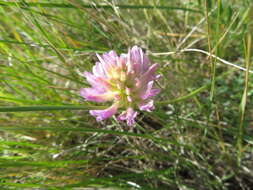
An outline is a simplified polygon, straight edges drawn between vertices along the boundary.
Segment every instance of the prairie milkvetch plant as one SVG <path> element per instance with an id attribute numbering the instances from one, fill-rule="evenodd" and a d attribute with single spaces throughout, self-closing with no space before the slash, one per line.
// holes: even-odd
<path id="1" fill-rule="evenodd" d="M 153 88 L 155 80 L 159 78 L 155 73 L 158 64 L 151 64 L 150 61 L 141 48 L 134 46 L 129 50 L 127 54 L 122 54 L 118 56 L 115 51 L 109 51 L 101 56 L 97 55 L 99 61 L 93 66 L 92 73 L 88 72 L 84 72 L 84 76 L 92 87 L 88 88 L 83 88 L 80 90 L 80 94 L 86 101 L 103 102 L 110 101 L 114 103 L 108 108 L 103 110 L 90 110 L 90 114 L 96 117 L 96 121 L 100 121 L 106 119 L 116 114 L 118 109 L 125 109 L 122 113 L 117 116 L 117 120 L 121 121 L 126 120 L 128 126 L 132 126 L 134 124 L 134 120 L 137 115 L 137 109 L 151 112 L 154 108 L 154 100 L 151 98 L 156 95 L 161 91 L 157 88 Z"/>

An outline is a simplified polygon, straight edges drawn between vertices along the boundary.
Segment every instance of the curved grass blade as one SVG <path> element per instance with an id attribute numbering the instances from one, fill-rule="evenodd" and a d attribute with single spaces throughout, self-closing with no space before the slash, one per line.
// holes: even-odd
<path id="1" fill-rule="evenodd" d="M 54 8 L 77 8 L 77 7 L 71 4 L 63 3 L 49 3 L 31 2 L 27 3 L 19 2 L 10 2 L 0 1 L 0 6 L 10 6 L 15 7 L 17 6 L 21 8 L 34 7 Z M 142 5 L 114 5 L 117 7 L 123 9 L 152 9 L 171 10 L 177 10 L 194 12 L 203 14 L 202 11 L 198 10 L 181 7 L 165 6 L 160 6 Z M 81 4 L 82 8 L 90 8 L 95 9 L 93 8 L 113 9 L 113 6 L 109 5 L 95 5 Z"/>
<path id="2" fill-rule="evenodd" d="M 156 104 L 160 105 L 164 105 L 172 103 L 175 103 L 186 100 L 192 97 L 194 97 L 194 96 L 208 88 L 210 85 L 211 84 L 207 84 L 193 91 L 186 95 L 172 100 L 162 101 L 161 101 Z"/>
<path id="3" fill-rule="evenodd" d="M 209 81 L 209 82 L 201 87 L 194 90 L 187 94 L 188 95 L 182 96 L 180 97 L 172 100 L 168 100 L 162 101 L 155 103 L 158 105 L 164 105 L 174 103 L 180 102 L 188 99 L 193 97 L 206 89 L 211 85 L 211 81 Z M 228 71 L 223 73 L 219 76 L 215 78 L 218 79 L 216 80 L 220 79 L 225 76 L 229 74 L 232 71 Z"/>

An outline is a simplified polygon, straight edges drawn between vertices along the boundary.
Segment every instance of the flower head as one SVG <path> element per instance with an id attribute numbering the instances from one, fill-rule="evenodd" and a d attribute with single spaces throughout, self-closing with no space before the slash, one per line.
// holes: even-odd
<path id="1" fill-rule="evenodd" d="M 91 86 L 90 88 L 84 88 L 80 90 L 80 95 L 88 101 L 103 102 L 110 101 L 114 103 L 108 108 L 104 110 L 91 110 L 90 114 L 96 117 L 97 121 L 100 121 L 108 118 L 114 115 L 120 107 L 121 108 L 126 109 L 116 118 L 121 121 L 126 120 L 129 126 L 133 125 L 137 113 L 136 109 L 138 109 L 150 112 L 154 109 L 154 101 L 151 99 L 161 91 L 157 88 L 153 88 L 154 82 L 159 76 L 155 74 L 157 64 L 151 64 L 147 56 L 143 52 L 141 48 L 135 46 L 129 50 L 127 54 L 122 54 L 119 56 L 113 51 L 105 53 L 101 56 L 97 55 L 99 61 L 93 66 L 92 73 L 88 72 L 84 72 L 84 76 Z"/>

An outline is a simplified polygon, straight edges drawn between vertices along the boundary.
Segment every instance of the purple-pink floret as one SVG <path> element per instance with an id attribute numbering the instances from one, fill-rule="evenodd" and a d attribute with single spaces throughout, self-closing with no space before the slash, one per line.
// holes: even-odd
<path id="1" fill-rule="evenodd" d="M 116 118 L 120 121 L 126 120 L 128 126 L 132 126 L 134 124 L 138 109 L 150 112 L 154 109 L 154 102 L 152 98 L 160 92 L 160 89 L 154 87 L 154 81 L 160 77 L 154 73 L 156 72 L 157 64 L 151 64 L 147 56 L 143 52 L 141 48 L 135 46 L 129 50 L 127 54 L 122 54 L 118 56 L 115 51 L 111 51 L 102 55 L 103 56 L 97 55 L 99 61 L 93 66 L 92 73 L 88 72 L 84 72 L 84 76 L 91 86 L 90 88 L 84 88 L 80 90 L 80 95 L 88 101 L 103 102 L 110 101 L 114 103 L 108 108 L 103 110 L 91 110 L 90 114 L 95 117 L 99 121 L 106 119 L 116 114 L 119 108 L 126 109 Z"/>

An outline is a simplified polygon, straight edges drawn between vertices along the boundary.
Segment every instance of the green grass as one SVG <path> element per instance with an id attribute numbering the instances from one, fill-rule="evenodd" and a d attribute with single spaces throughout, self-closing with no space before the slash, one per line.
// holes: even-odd
<path id="1" fill-rule="evenodd" d="M 126 0 L 104 1 L 72 0 L 36 1 L 28 0 L 0 1 L 0 189 L 74 189 L 83 188 L 112 189 L 125 189 L 226 190 L 252 189 L 253 185 L 253 116 L 252 46 L 253 6 L 252 0 L 180 0 L 176 1 L 160 0 Z M 158 72 L 162 77 L 156 85 L 161 88 L 161 93 L 156 97 L 155 104 L 156 108 L 152 113 L 140 112 L 135 127 L 128 127 L 113 118 L 98 124 L 93 117 L 89 115 L 88 110 L 107 107 L 109 105 L 86 102 L 79 96 L 79 89 L 89 86 L 80 73 L 90 70 L 97 59 L 94 53 L 102 53 L 113 49 L 119 53 L 125 53 L 132 45 L 139 45 L 144 49 L 152 61 L 159 64 Z"/>

